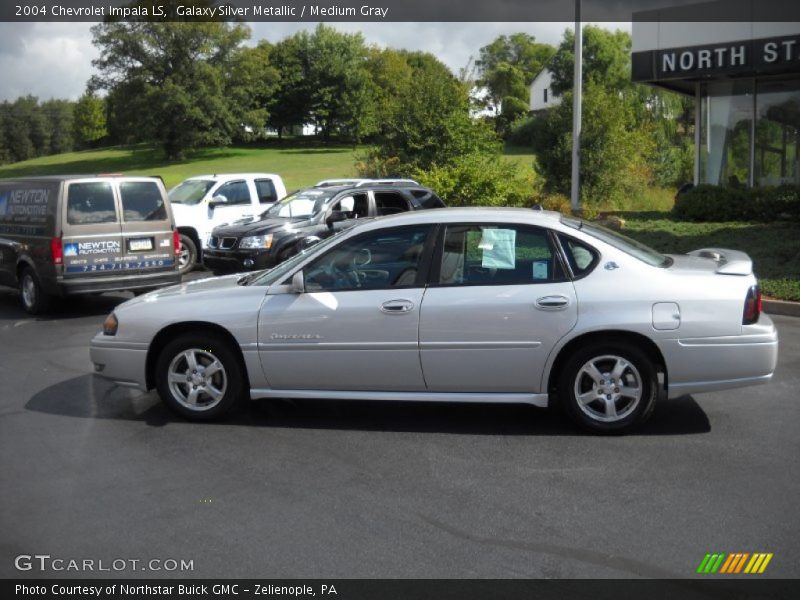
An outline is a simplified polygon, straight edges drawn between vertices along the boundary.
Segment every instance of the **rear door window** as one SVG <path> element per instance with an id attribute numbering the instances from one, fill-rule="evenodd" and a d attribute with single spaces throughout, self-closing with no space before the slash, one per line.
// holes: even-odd
<path id="1" fill-rule="evenodd" d="M 275 203 L 278 199 L 276 190 L 273 181 L 270 179 L 256 179 L 255 184 L 258 197 L 260 203 Z"/>
<path id="2" fill-rule="evenodd" d="M 375 192 L 374 196 L 375 198 L 376 214 L 379 216 L 385 216 L 409 211 L 410 207 L 406 199 L 400 194 L 389 192 Z"/>
<path id="3" fill-rule="evenodd" d="M 545 230 L 521 225 L 492 224 L 488 225 L 448 225 L 443 240 L 439 278 L 439 285 L 510 285 L 548 283 L 565 280 L 565 276 Z"/>
<path id="4" fill-rule="evenodd" d="M 216 196 L 224 196 L 227 200 L 227 205 L 235 205 L 250 204 L 250 193 L 246 182 L 242 180 L 229 182 L 221 186 L 214 194 Z"/>
<path id="5" fill-rule="evenodd" d="M 108 182 L 82 182 L 69 184 L 67 203 L 67 222 L 71 225 L 83 225 L 118 222 L 112 185 Z"/>
<path id="6" fill-rule="evenodd" d="M 559 234 L 559 239 L 568 263 L 575 277 L 583 277 L 593 270 L 598 260 L 598 254 L 593 248 L 566 235 Z"/>
<path id="7" fill-rule="evenodd" d="M 162 195 L 158 185 L 154 182 L 123 182 L 119 185 L 124 221 L 129 222 L 154 221 L 167 220 L 167 214 Z"/>

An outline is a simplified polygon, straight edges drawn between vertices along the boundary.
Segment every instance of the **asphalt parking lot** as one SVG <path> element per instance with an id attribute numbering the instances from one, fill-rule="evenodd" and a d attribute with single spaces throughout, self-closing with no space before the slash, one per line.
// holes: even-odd
<path id="1" fill-rule="evenodd" d="M 774 317 L 781 334 L 780 366 L 771 385 L 661 402 L 647 426 L 635 436 L 602 438 L 579 434 L 548 411 L 525 406 L 312 401 L 257 402 L 223 424 L 189 424 L 168 413 L 154 393 L 144 394 L 92 379 L 87 345 L 109 311 L 130 294 L 106 295 L 70 301 L 56 316 L 36 319 L 26 316 L 11 290 L 0 291 L 0 577 L 90 576 L 94 573 L 18 572 L 13 558 L 21 554 L 45 554 L 66 559 L 192 559 L 194 571 L 170 573 L 123 571 L 120 575 L 135 577 L 452 577 L 691 577 L 706 552 L 774 552 L 765 576 L 800 578 L 800 318 Z"/>

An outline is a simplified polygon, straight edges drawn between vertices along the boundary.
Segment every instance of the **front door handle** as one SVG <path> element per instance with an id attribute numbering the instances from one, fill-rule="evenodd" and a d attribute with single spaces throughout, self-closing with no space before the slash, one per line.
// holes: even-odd
<path id="1" fill-rule="evenodd" d="M 414 304 L 412 301 L 404 299 L 397 299 L 384 302 L 379 309 L 386 314 L 400 314 L 407 313 L 413 310 Z"/>
<path id="2" fill-rule="evenodd" d="M 569 305 L 569 297 L 558 295 L 553 295 L 551 296 L 546 296 L 538 298 L 535 303 L 536 307 L 542 310 L 561 310 L 565 308 Z"/>

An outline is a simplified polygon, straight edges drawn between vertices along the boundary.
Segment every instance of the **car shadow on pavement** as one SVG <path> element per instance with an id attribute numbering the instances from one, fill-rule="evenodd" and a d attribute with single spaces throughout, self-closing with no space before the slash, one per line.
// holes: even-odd
<path id="1" fill-rule="evenodd" d="M 432 403 L 418 402 L 314 400 L 259 400 L 245 405 L 219 424 L 258 427 L 466 434 L 483 435 L 526 435 L 569 436 L 582 434 L 559 416 L 555 410 L 541 409 L 526 405 L 479 403 Z M 51 386 L 35 394 L 25 405 L 28 410 L 76 418 L 142 421 L 151 426 L 161 427 L 174 422 L 185 422 L 166 408 L 154 392 L 145 394 L 87 374 Z M 707 415 L 690 395 L 658 404 L 652 417 L 635 435 L 682 435 L 708 433 L 711 429 Z M 197 426 L 215 426 L 211 423 Z"/>
<path id="2" fill-rule="evenodd" d="M 0 292 L 0 321 L 18 321 L 25 320 L 48 321 L 105 315 L 112 311 L 117 305 L 133 297 L 132 292 L 122 292 L 111 294 L 88 295 L 60 298 L 56 299 L 52 310 L 47 314 L 33 316 L 27 313 L 22 306 L 18 291 L 11 288 L 1 287 Z"/>

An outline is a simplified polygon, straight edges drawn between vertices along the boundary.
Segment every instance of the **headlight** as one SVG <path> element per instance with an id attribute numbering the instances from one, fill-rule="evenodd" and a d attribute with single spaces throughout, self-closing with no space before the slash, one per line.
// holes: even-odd
<path id="1" fill-rule="evenodd" d="M 112 336 L 116 335 L 118 327 L 118 322 L 117 318 L 113 312 L 104 320 L 103 326 L 103 331 L 104 335 Z"/>
<path id="2" fill-rule="evenodd" d="M 273 234 L 268 234 L 266 235 L 245 237 L 240 240 L 239 248 L 244 249 L 267 249 L 271 248 L 273 238 Z"/>

